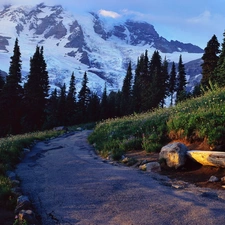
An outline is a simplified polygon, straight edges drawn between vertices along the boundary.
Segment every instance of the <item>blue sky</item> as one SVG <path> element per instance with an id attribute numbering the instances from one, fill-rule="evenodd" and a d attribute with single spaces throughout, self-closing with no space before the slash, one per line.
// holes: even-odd
<path id="1" fill-rule="evenodd" d="M 112 16 L 115 20 L 129 15 L 135 18 L 151 23 L 159 34 L 169 40 L 178 40 L 187 43 L 192 43 L 198 45 L 203 48 L 205 48 L 208 42 L 214 34 L 217 36 L 219 42 L 221 43 L 223 39 L 223 33 L 225 30 L 225 9 L 224 0 L 167 0 L 92 0 L 44 0 L 45 5 L 53 5 L 58 4 L 62 5 L 65 9 L 74 13 L 80 13 L 92 11 L 99 12 L 104 12 L 103 16 Z M 30 4 L 37 4 L 43 2 L 42 0 L 34 0 L 30 1 L 24 0 L 1 0 L 0 4 L 21 4 L 25 5 Z"/>

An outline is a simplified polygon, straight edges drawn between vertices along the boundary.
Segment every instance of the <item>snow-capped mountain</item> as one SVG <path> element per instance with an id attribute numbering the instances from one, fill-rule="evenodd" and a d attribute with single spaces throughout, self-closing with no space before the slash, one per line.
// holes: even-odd
<path id="1" fill-rule="evenodd" d="M 198 59 L 202 57 L 203 51 L 200 47 L 192 44 L 187 44 L 177 41 L 169 41 L 165 38 L 160 36 L 152 25 L 144 21 L 137 21 L 130 18 L 120 19 L 105 18 L 98 13 L 93 12 L 80 15 L 74 15 L 69 12 L 64 10 L 61 6 L 47 6 L 43 3 L 32 7 L 12 5 L 14 6 L 5 6 L 0 12 L 0 69 L 8 73 L 10 58 L 13 53 L 13 49 L 16 37 L 18 38 L 22 57 L 22 66 L 23 76 L 26 77 L 29 71 L 29 62 L 35 51 L 37 45 L 44 46 L 44 55 L 47 65 L 50 81 L 52 87 L 59 86 L 64 83 L 68 84 L 73 71 L 77 81 L 77 89 L 80 88 L 84 72 L 86 71 L 89 79 L 89 87 L 100 94 L 106 81 L 109 90 L 120 88 L 127 69 L 128 62 L 131 60 L 134 69 L 139 56 L 147 50 L 150 57 L 156 49 L 160 51 L 162 58 L 166 57 L 169 62 L 177 62 L 181 53 L 184 63 Z M 193 80 L 193 76 L 198 75 L 202 72 L 198 69 L 191 74 L 186 77 Z"/>

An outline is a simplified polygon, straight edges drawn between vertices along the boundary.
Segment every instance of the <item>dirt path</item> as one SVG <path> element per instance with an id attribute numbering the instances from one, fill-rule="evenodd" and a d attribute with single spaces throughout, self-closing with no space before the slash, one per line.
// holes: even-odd
<path id="1" fill-rule="evenodd" d="M 209 189 L 202 189 L 191 186 L 182 189 L 178 189 L 167 186 L 167 178 L 159 175 L 142 172 L 136 169 L 117 165 L 113 165 L 96 156 L 93 152 L 93 148 L 87 143 L 86 139 L 90 131 L 83 131 L 71 134 L 51 140 L 51 141 L 38 143 L 19 166 L 16 171 L 22 181 L 22 187 L 25 194 L 29 195 L 37 211 L 41 216 L 43 225 L 71 225 L 75 224 L 82 225 L 99 225 L 103 224 L 116 225 L 164 225 L 215 224 L 220 225 L 224 224 L 225 218 L 225 195 L 224 191 L 213 191 Z"/>

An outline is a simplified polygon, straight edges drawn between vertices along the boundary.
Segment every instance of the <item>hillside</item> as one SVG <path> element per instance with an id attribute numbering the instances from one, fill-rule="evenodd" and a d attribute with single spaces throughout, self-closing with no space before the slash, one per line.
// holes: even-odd
<path id="1" fill-rule="evenodd" d="M 189 144 L 193 143 L 197 144 L 199 149 L 204 148 L 220 150 L 224 149 L 225 143 L 224 139 L 225 135 L 225 130 L 224 126 L 225 120 L 224 113 L 225 115 L 225 88 L 208 91 L 204 96 L 188 100 L 184 102 L 180 103 L 173 107 L 160 109 L 150 112 L 142 114 L 136 114 L 122 118 L 110 119 L 102 122 L 97 125 L 95 130 L 89 138 L 90 143 L 94 144 L 101 155 L 106 156 L 110 155 L 114 158 L 119 159 L 126 151 L 133 150 L 139 150 L 143 149 L 147 152 L 156 152 L 160 150 L 163 145 L 175 140 L 181 140 Z"/>
<path id="2" fill-rule="evenodd" d="M 74 70 L 77 81 L 77 88 L 79 89 L 81 85 L 81 80 L 85 71 L 88 73 L 90 88 L 97 93 L 101 93 L 106 81 L 109 90 L 116 90 L 121 87 L 123 79 L 126 73 L 128 62 L 131 61 L 134 69 L 138 58 L 147 49 L 150 56 L 155 50 L 159 50 L 162 58 L 166 57 L 169 62 L 173 61 L 177 62 L 181 53 L 185 64 L 188 61 L 187 70 L 191 73 L 187 73 L 187 78 L 194 80 L 190 85 L 192 87 L 196 77 L 198 82 L 201 69 L 198 65 L 195 72 L 188 69 L 193 67 L 191 60 L 201 59 L 203 52 L 201 48 L 193 44 L 180 42 L 176 40 L 169 40 L 159 35 L 153 25 L 143 21 L 138 21 L 128 17 L 121 19 L 106 18 L 95 12 L 85 13 L 77 15 L 73 15 L 58 5 L 54 6 L 47 6 L 43 3 L 32 7 L 15 5 L 7 6 L 0 11 L 0 26 L 5 28 L 0 31 L 0 52 L 1 70 L 8 72 L 10 58 L 16 37 L 18 37 L 22 55 L 22 63 L 23 76 L 26 77 L 29 70 L 29 61 L 34 52 L 37 45 L 43 45 L 50 78 L 51 87 L 58 87 L 64 83 L 68 84 L 71 75 Z"/>

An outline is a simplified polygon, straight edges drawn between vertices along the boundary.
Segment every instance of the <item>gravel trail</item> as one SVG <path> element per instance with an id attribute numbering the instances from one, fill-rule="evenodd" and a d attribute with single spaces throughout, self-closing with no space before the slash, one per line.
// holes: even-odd
<path id="1" fill-rule="evenodd" d="M 81 131 L 72 133 L 47 141 L 37 143 L 18 166 L 16 171 L 22 182 L 22 189 L 24 193 L 29 196 L 38 213 L 41 217 L 43 225 L 135 225 L 197 225 L 202 224 L 206 225 L 215 224 L 219 225 L 225 224 L 225 191 L 219 191 L 197 188 L 190 185 L 186 188 L 178 189 L 167 185 L 167 178 L 153 173 L 142 172 L 136 169 L 110 163 L 95 155 L 92 147 L 87 142 L 87 137 L 91 131 Z"/>

